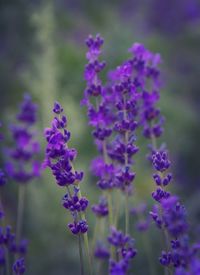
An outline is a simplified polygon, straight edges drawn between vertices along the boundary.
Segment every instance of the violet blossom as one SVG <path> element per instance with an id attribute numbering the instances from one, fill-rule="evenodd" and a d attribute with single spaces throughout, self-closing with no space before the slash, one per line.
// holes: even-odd
<path id="1" fill-rule="evenodd" d="M 14 143 L 13 148 L 8 149 L 9 160 L 6 165 L 6 171 L 9 176 L 15 181 L 21 184 L 26 184 L 36 177 L 40 176 L 40 163 L 37 159 L 38 155 L 40 151 L 40 147 L 38 142 L 36 139 L 36 132 L 32 129 L 37 120 L 37 105 L 33 103 L 31 97 L 27 94 L 25 94 L 22 104 L 21 104 L 19 112 L 16 117 L 17 123 L 11 126 L 10 129 L 13 139 Z"/>
<path id="2" fill-rule="evenodd" d="M 163 125 L 164 119 L 156 104 L 160 98 L 157 84 L 158 82 L 157 78 L 159 73 L 148 74 L 145 68 L 149 62 L 149 59 L 155 60 L 156 56 L 152 54 L 149 55 L 147 51 L 143 48 L 137 47 L 137 55 L 143 56 L 143 64 L 141 70 L 143 70 L 143 90 L 141 100 L 142 107 L 140 112 L 141 122 L 143 129 L 143 135 L 147 138 L 151 140 L 150 153 L 149 160 L 150 160 L 155 171 L 153 175 L 153 179 L 157 188 L 152 194 L 152 196 L 156 203 L 150 213 L 151 216 L 158 228 L 162 230 L 165 234 L 167 244 L 165 250 L 163 250 L 159 260 L 161 264 L 175 271 L 175 274 L 187 274 L 188 270 L 192 271 L 192 261 L 199 262 L 197 255 L 198 249 L 194 250 L 194 246 L 190 244 L 188 234 L 188 225 L 185 207 L 180 202 L 178 197 L 173 195 L 168 191 L 166 189 L 172 180 L 172 174 L 169 170 L 171 163 L 169 159 L 169 154 L 165 148 L 157 148 L 156 139 L 160 137 L 163 132 Z M 145 83 L 150 76 L 151 78 L 151 85 L 147 88 Z M 159 62 L 156 62 L 154 69 L 156 73 L 160 71 L 156 68 Z"/>
<path id="3" fill-rule="evenodd" d="M 88 205 L 88 200 L 84 197 L 81 196 L 80 189 L 80 184 L 83 178 L 83 172 L 76 171 L 74 168 L 73 163 L 77 155 L 76 149 L 68 147 L 68 143 L 70 139 L 70 133 L 67 128 L 67 118 L 63 113 L 63 109 L 61 105 L 57 102 L 55 102 L 53 110 L 55 117 L 54 117 L 50 128 L 45 128 L 45 137 L 47 142 L 46 151 L 45 166 L 48 166 L 50 168 L 58 186 L 65 187 L 67 191 L 66 195 L 63 197 L 62 202 L 63 207 L 69 211 L 72 215 L 73 221 L 68 224 L 68 227 L 73 234 L 85 234 L 88 230 L 88 225 L 85 219 L 84 213 Z M 82 215 L 80 219 L 79 213 Z"/>

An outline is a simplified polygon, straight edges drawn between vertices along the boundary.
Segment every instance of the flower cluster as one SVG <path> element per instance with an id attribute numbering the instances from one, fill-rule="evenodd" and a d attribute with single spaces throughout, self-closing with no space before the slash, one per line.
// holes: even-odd
<path id="1" fill-rule="evenodd" d="M 94 256 L 99 259 L 107 259 L 111 256 L 110 255 L 109 251 L 105 244 L 99 241 L 100 242 L 97 242 L 94 253 Z"/>
<path id="2" fill-rule="evenodd" d="M 97 184 L 102 190 L 108 190 L 119 189 L 128 196 L 132 195 L 133 183 L 135 178 L 135 174 L 132 170 L 132 165 L 134 164 L 133 157 L 139 150 L 135 143 L 136 139 L 136 129 L 142 124 L 146 136 L 150 137 L 154 132 L 158 137 L 162 131 L 162 127 L 163 120 L 158 109 L 154 108 L 154 104 L 158 99 L 158 94 L 156 90 L 159 86 L 159 71 L 156 65 L 160 63 L 160 58 L 159 54 L 153 54 L 142 45 L 138 43 L 133 44 L 129 51 L 133 55 L 130 59 L 124 62 L 114 70 L 108 73 L 108 83 L 104 86 L 99 77 L 99 73 L 105 66 L 96 66 L 101 69 L 95 70 L 93 64 L 106 64 L 99 61 L 103 39 L 98 35 L 94 38 L 90 36 L 86 42 L 88 47 L 87 58 L 89 62 L 85 68 L 85 78 L 87 82 L 87 87 L 85 91 L 83 102 L 88 109 L 89 124 L 94 127 L 93 135 L 100 155 L 92 163 L 92 170 L 95 176 L 99 177 Z M 101 204 L 93 206 L 93 210 L 97 216 L 101 216 L 103 209 Z M 150 84 L 152 90 L 151 97 L 146 91 Z M 151 124 L 152 119 L 156 120 L 156 125 L 152 129 Z M 108 215 L 113 215 L 109 212 L 108 208 Z M 93 73 L 90 72 L 93 67 Z M 104 205 L 107 204 L 104 199 Z"/>
<path id="3" fill-rule="evenodd" d="M 156 104 L 159 99 L 158 85 L 157 87 L 159 73 L 156 68 L 160 60 L 154 56 L 152 63 L 154 67 L 153 74 L 151 74 L 153 90 L 145 89 L 142 93 L 142 102 L 140 114 L 141 122 L 143 129 L 143 133 L 146 138 L 151 139 L 151 144 L 150 148 L 151 150 L 149 158 L 155 171 L 153 175 L 153 179 L 157 187 L 157 189 L 151 194 L 156 203 L 150 213 L 151 216 L 158 228 L 164 231 L 167 244 L 166 251 L 162 251 L 162 254 L 159 259 L 161 264 L 175 271 L 175 274 L 185 274 L 186 270 L 190 270 L 192 273 L 192 263 L 195 262 L 198 266 L 199 261 L 196 255 L 198 250 L 196 247 L 190 245 L 188 235 L 188 225 L 186 217 L 186 212 L 184 206 L 180 204 L 178 197 L 172 195 L 166 189 L 172 180 L 172 175 L 169 171 L 171 163 L 166 149 L 164 148 L 157 149 L 156 144 L 156 140 L 163 132 L 163 125 L 164 119 L 156 105 Z M 152 56 L 149 57 L 148 53 L 143 49 L 138 49 L 137 55 L 143 55 L 144 63 L 148 63 Z M 149 78 L 148 73 L 143 73 L 143 77 Z"/>
<path id="4" fill-rule="evenodd" d="M 73 218 L 73 222 L 68 224 L 70 231 L 74 234 L 84 233 L 88 231 L 88 226 L 83 214 L 88 206 L 88 200 L 84 197 L 81 196 L 80 188 L 79 185 L 82 180 L 83 176 L 83 171 L 79 172 L 74 169 L 73 165 L 73 161 L 75 160 L 77 153 L 74 148 L 68 148 L 68 142 L 70 139 L 70 133 L 67 129 L 67 119 L 65 115 L 63 115 L 63 109 L 61 105 L 57 102 L 55 102 L 53 110 L 55 116 L 52 122 L 51 128 L 45 129 L 45 136 L 47 141 L 45 165 L 50 168 L 55 178 L 56 182 L 59 186 L 67 188 L 67 192 L 62 201 L 63 207 L 68 210 L 69 210 Z M 70 189 L 73 187 L 73 190 Z"/>
<path id="5" fill-rule="evenodd" d="M 92 210 L 98 217 L 102 217 L 107 216 L 109 212 L 108 208 L 108 204 L 106 199 L 104 196 L 100 197 L 99 202 L 99 203 L 92 206 Z"/>
<path id="6" fill-rule="evenodd" d="M 26 270 L 25 265 L 24 258 L 21 258 L 19 259 L 14 263 L 13 267 L 13 271 L 14 271 L 16 275 L 20 275 L 25 273 Z"/>
<path id="7" fill-rule="evenodd" d="M 124 235 L 121 231 L 117 231 L 115 227 L 111 227 L 110 234 L 108 237 L 108 241 L 116 250 L 116 256 L 115 254 L 117 260 L 111 258 L 109 264 L 109 270 L 110 274 L 114 275 L 115 274 L 122 274 L 120 275 L 126 274 L 126 273 L 128 269 L 130 260 L 136 256 L 137 252 L 137 251 L 134 247 L 134 241 L 130 236 L 126 235 Z"/>
<path id="8" fill-rule="evenodd" d="M 40 163 L 35 159 L 40 151 L 40 147 L 38 141 L 36 141 L 34 137 L 36 133 L 31 129 L 34 125 L 36 121 L 37 117 L 37 105 L 34 104 L 30 96 L 26 94 L 20 108 L 18 115 L 16 116 L 17 124 L 10 127 L 12 134 L 13 140 L 16 144 L 12 148 L 8 149 L 8 153 L 10 160 L 7 162 L 6 167 L 7 174 L 15 181 L 21 184 L 26 184 L 36 177 L 40 176 Z"/>
<path id="9" fill-rule="evenodd" d="M 1 267 L 3 264 L 4 266 L 6 261 L 5 256 L 5 250 L 7 249 L 11 254 L 15 255 L 19 255 L 24 257 L 27 252 L 27 247 L 28 243 L 26 239 L 21 240 L 19 244 L 16 243 L 15 233 L 12 233 L 11 226 L 7 225 L 9 226 L 1 226 L 0 229 L 0 239 L 1 263 Z M 22 274 L 21 272 L 20 274 Z"/>
<path id="10" fill-rule="evenodd" d="M 12 229 L 10 225 L 4 225 L 5 222 L 3 220 L 5 219 L 5 215 L 2 202 L 0 200 L 0 221 L 3 225 L 0 226 L 0 269 L 4 269 L 5 267 L 7 270 L 8 259 L 6 259 L 6 255 L 13 255 L 17 257 L 23 257 L 26 255 L 27 251 L 28 242 L 26 239 L 22 239 L 18 244 L 16 240 L 16 236 L 12 231 Z M 20 259 L 13 263 L 13 271 L 17 274 L 19 275 L 24 274 L 25 270 L 24 258 L 20 258 Z M 3 170 L 0 170 L 0 187 L 1 187 L 7 183 L 7 178 Z M 23 270 L 21 269 L 16 270 L 15 267 L 18 261 L 23 261 Z"/>
<path id="11" fill-rule="evenodd" d="M 92 163 L 92 172 L 98 178 L 97 185 L 104 193 L 104 199 L 100 198 L 99 204 L 95 204 L 92 208 L 97 217 L 105 217 L 109 216 L 109 220 L 110 226 L 114 225 L 114 220 L 118 219 L 116 209 L 112 209 L 112 202 L 113 190 L 118 189 L 127 196 L 132 195 L 133 183 L 136 174 L 132 171 L 133 157 L 138 151 L 138 147 L 135 144 L 136 139 L 135 132 L 138 126 L 137 116 L 138 114 L 138 101 L 140 97 L 137 88 L 139 84 L 137 74 L 134 75 L 135 65 L 133 59 L 126 61 L 108 74 L 108 83 L 104 86 L 100 79 L 99 74 L 105 66 L 105 62 L 100 62 L 99 58 L 101 51 L 101 47 L 103 44 L 103 39 L 98 35 L 95 37 L 90 36 L 86 41 L 88 49 L 86 56 L 89 61 L 85 68 L 85 78 L 87 85 L 82 103 L 86 105 L 88 109 L 89 124 L 94 128 L 93 134 L 99 155 Z M 96 247 L 95 254 L 100 251 L 99 247 Z M 128 220 L 127 225 L 126 231 L 128 231 Z M 115 216 L 113 220 L 114 213 Z"/>
<path id="12" fill-rule="evenodd" d="M 5 172 L 1 169 L 0 170 L 0 187 L 4 186 L 7 182 L 7 180 Z M 0 219 L 3 218 L 4 214 L 3 208 L 1 204 L 0 206 Z M 3 137 L 0 132 L 0 141 L 3 140 Z M 2 126 L 0 122 L 0 127 Z"/>
<path id="13" fill-rule="evenodd" d="M 86 105 L 88 109 L 89 124 L 94 128 L 93 134 L 99 155 L 92 163 L 92 168 L 93 174 L 99 178 L 97 182 L 98 187 L 104 191 L 109 190 L 119 189 L 125 194 L 130 196 L 132 192 L 133 182 L 135 178 L 135 174 L 132 170 L 132 165 L 134 164 L 133 157 L 138 151 L 138 147 L 135 145 L 136 137 L 135 133 L 138 127 L 142 127 L 144 136 L 152 141 L 150 159 L 155 170 L 153 178 L 157 188 L 151 195 L 156 202 L 151 215 L 158 227 L 165 231 L 171 239 L 170 247 L 168 252 L 163 251 L 160 261 L 163 265 L 175 268 L 175 272 L 182 272 L 179 270 L 191 268 L 191 262 L 198 263 L 194 251 L 198 250 L 192 249 L 186 241 L 188 232 L 188 227 L 185 215 L 185 210 L 176 197 L 172 195 L 166 189 L 172 180 L 172 175 L 169 171 L 170 163 L 167 151 L 164 148 L 156 149 L 156 139 L 162 135 L 163 131 L 164 118 L 156 105 L 160 98 L 159 92 L 160 82 L 158 65 L 161 61 L 160 55 L 152 53 L 142 45 L 138 43 L 133 44 L 129 51 L 133 57 L 124 62 L 114 70 L 109 72 L 107 85 L 103 85 L 99 77 L 99 74 L 105 66 L 105 62 L 99 62 L 103 40 L 98 34 L 96 37 L 89 36 L 86 42 L 88 49 L 87 55 L 88 63 L 85 68 L 85 77 L 87 85 L 82 103 Z M 111 215 L 112 208 L 109 208 L 109 203 L 104 199 L 92 207 L 93 212 L 99 217 Z M 126 269 L 122 255 L 122 260 L 115 262 L 112 258 L 110 262 L 110 274 L 124 274 Z M 138 225 L 138 230 L 145 231 L 148 227 L 148 219 L 140 218 Z M 115 237 L 117 230 L 112 228 L 113 234 L 108 240 L 111 246 L 114 244 Z M 189 252 L 183 253 L 184 249 Z"/>

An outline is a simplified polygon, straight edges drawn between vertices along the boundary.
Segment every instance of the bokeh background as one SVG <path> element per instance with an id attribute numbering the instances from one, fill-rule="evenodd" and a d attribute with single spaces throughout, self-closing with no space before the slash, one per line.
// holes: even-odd
<path id="1" fill-rule="evenodd" d="M 131 0 L 117 1 L 77 0 L 36 1 L 26 0 L 0 0 L 0 7 L 0 115 L 6 139 L 5 143 L 10 141 L 9 124 L 13 123 L 16 112 L 24 92 L 29 92 L 39 106 L 39 120 L 37 129 L 42 148 L 41 159 L 43 159 L 45 142 L 43 136 L 43 129 L 48 126 L 52 117 L 51 111 L 54 100 L 60 101 L 64 107 L 69 119 L 69 128 L 72 133 L 71 146 L 77 147 L 79 154 L 75 165 L 84 170 L 86 175 L 82 191 L 89 196 L 91 204 L 96 201 L 99 193 L 95 183 L 89 172 L 90 161 L 97 154 L 91 135 L 91 130 L 87 125 L 86 110 L 80 104 L 85 85 L 83 77 L 86 50 L 84 41 L 88 34 L 100 33 L 105 39 L 103 57 L 107 62 L 108 69 L 112 68 L 128 57 L 127 49 L 135 42 L 141 42 L 152 51 L 161 53 L 163 61 L 161 68 L 162 78 L 161 101 L 161 109 L 166 118 L 165 133 L 162 141 L 167 143 L 173 164 L 174 180 L 173 191 L 180 195 L 187 208 L 189 221 L 191 225 L 191 238 L 195 239 L 199 237 L 200 208 L 199 204 L 200 188 L 200 129 L 199 125 L 200 89 L 200 2 L 196 0 Z M 60 200 L 64 193 L 63 189 L 56 186 L 49 172 L 45 171 L 42 177 L 29 185 L 26 200 L 24 228 L 24 235 L 30 239 L 27 274 L 34 275 L 79 274 L 78 260 L 77 241 L 68 231 L 66 227 L 69 217 L 61 205 Z M 142 139 L 139 143 L 141 150 L 141 155 L 137 156 L 135 169 L 138 175 L 135 184 L 136 193 L 133 202 L 134 207 L 140 200 L 152 204 L 151 193 L 153 186 L 150 176 L 151 171 L 145 159 L 146 142 Z M 149 274 L 144 269 L 147 264 L 144 246 L 141 235 L 136 232 L 133 221 L 131 230 L 140 254 L 134 261 L 135 274 Z M 17 199 L 16 187 L 14 183 L 10 183 L 3 189 L 3 199 L 9 214 L 9 219 L 14 222 Z M 148 234 L 153 253 L 151 253 L 152 260 L 158 267 L 157 260 L 160 250 L 157 235 L 157 230 L 152 226 Z M 92 212 L 88 211 L 89 226 L 93 227 L 95 221 Z M 5 156 L 1 153 L 1 164 Z M 157 267 L 158 275 L 162 271 Z"/>

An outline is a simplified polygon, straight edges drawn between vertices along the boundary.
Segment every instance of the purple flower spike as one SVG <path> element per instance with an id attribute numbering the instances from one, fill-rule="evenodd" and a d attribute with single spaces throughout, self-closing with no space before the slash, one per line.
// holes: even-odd
<path id="1" fill-rule="evenodd" d="M 103 244 L 101 243 L 103 242 L 98 242 L 96 245 L 94 253 L 94 256 L 99 259 L 108 259 L 110 255 L 108 248 Z"/>
<path id="2" fill-rule="evenodd" d="M 86 55 L 87 59 L 91 62 L 97 60 L 98 56 L 101 54 L 101 50 L 100 49 L 104 42 L 103 38 L 102 38 L 98 33 L 94 39 L 92 36 L 93 35 L 89 35 L 87 39 L 86 40 L 86 44 L 89 50 L 87 54 Z"/>
<path id="3" fill-rule="evenodd" d="M 118 254 L 117 258 L 121 260 L 116 261 L 112 259 L 110 259 L 109 264 L 109 268 L 110 274 L 123 274 L 125 275 L 128 270 L 129 266 L 130 260 L 136 256 L 137 252 L 137 251 L 134 247 L 134 241 L 130 236 L 126 235 L 125 235 L 120 231 L 116 230 L 116 228 L 112 227 L 110 231 L 110 235 L 108 238 L 109 243 L 115 247 L 117 248 Z"/>
<path id="4" fill-rule="evenodd" d="M 25 95 L 18 115 L 17 116 L 17 124 L 10 128 L 13 138 L 14 144 L 13 148 L 6 149 L 9 157 L 9 161 L 6 164 L 5 170 L 10 177 L 17 182 L 22 184 L 26 184 L 36 177 L 40 176 L 41 165 L 39 161 L 35 160 L 38 156 L 40 151 L 40 147 L 38 142 L 36 139 L 36 133 L 30 128 L 36 123 L 37 117 L 37 106 L 33 103 L 31 98 L 29 95 Z"/>
<path id="5" fill-rule="evenodd" d="M 92 210 L 95 214 L 96 216 L 101 217 L 107 216 L 109 212 L 108 207 L 107 201 L 105 197 L 101 196 L 103 197 L 100 197 L 99 202 L 99 204 L 96 204 L 92 206 Z"/>
<path id="6" fill-rule="evenodd" d="M 19 114 L 17 116 L 17 120 L 22 121 L 20 122 L 24 123 L 28 125 L 31 125 L 35 123 L 37 119 L 37 105 L 33 103 L 30 95 L 26 94 L 24 96 L 24 101 L 22 102 Z"/>
<path id="7" fill-rule="evenodd" d="M 7 181 L 6 178 L 5 174 L 0 168 L 0 186 L 1 186 L 5 185 Z"/>
<path id="8" fill-rule="evenodd" d="M 67 125 L 67 120 L 65 116 L 60 117 L 58 116 L 53 119 L 52 123 L 52 127 L 45 130 L 45 136 L 48 143 L 46 149 L 46 158 L 45 163 L 50 167 L 58 185 L 63 186 L 71 185 L 81 181 L 83 177 L 83 172 L 73 171 L 72 166 L 72 161 L 74 161 L 76 157 L 77 153 L 75 149 L 67 147 L 67 143 L 70 138 L 70 132 L 66 129 Z M 57 101 L 54 105 L 53 112 L 59 115 L 64 111 L 60 104 Z"/>
<path id="9" fill-rule="evenodd" d="M 63 206 L 67 209 L 73 212 L 76 211 L 80 212 L 81 211 L 85 211 L 88 205 L 88 200 L 84 197 L 79 198 L 77 192 L 78 194 L 79 190 L 80 189 L 76 190 L 73 196 L 71 198 L 68 193 L 63 197 Z"/>
<path id="10" fill-rule="evenodd" d="M 76 158 L 78 152 L 73 148 L 68 148 L 68 142 L 70 139 L 70 133 L 67 128 L 67 119 L 65 115 L 63 115 L 63 109 L 59 102 L 55 102 L 53 109 L 53 113 L 56 115 L 53 119 L 51 126 L 52 127 L 45 130 L 45 137 L 47 142 L 46 151 L 45 166 L 50 168 L 58 186 L 63 187 L 67 187 L 67 192 L 63 198 L 62 203 L 63 207 L 69 211 L 73 218 L 73 222 L 68 223 L 68 227 L 73 234 L 85 234 L 88 230 L 88 225 L 86 221 L 82 218 L 88 206 L 89 202 L 86 197 L 82 197 L 80 191 L 79 185 L 82 180 L 84 175 L 82 171 L 77 171 L 74 169 L 73 162 Z M 81 218 L 79 221 L 79 215 L 77 214 L 81 212 Z"/>
<path id="11" fill-rule="evenodd" d="M 79 222 L 69 223 L 68 226 L 72 233 L 76 235 L 80 233 L 84 234 L 85 233 L 88 231 L 88 226 L 86 221 L 84 220 L 80 220 Z"/>
<path id="12" fill-rule="evenodd" d="M 152 196 L 156 203 L 153 207 L 153 211 L 150 211 L 150 215 L 158 228 L 164 231 L 168 245 L 168 251 L 162 251 L 159 261 L 162 265 L 172 270 L 173 274 L 180 275 L 198 274 L 193 272 L 194 263 L 197 263 L 197 270 L 200 262 L 195 252 L 193 254 L 193 246 L 189 245 L 188 230 L 188 225 L 186 217 L 186 212 L 184 206 L 179 202 L 179 198 L 169 193 L 166 189 L 172 180 L 172 174 L 168 171 L 170 167 L 171 163 L 166 149 L 161 147 L 157 150 L 156 139 L 162 136 L 164 120 L 159 108 L 157 108 L 156 104 L 159 100 L 160 96 L 158 91 L 159 85 L 159 71 L 157 67 L 161 60 L 158 54 L 154 55 L 142 45 L 137 43 L 132 46 L 130 50 L 133 54 L 134 58 L 133 60 L 134 68 L 137 73 L 137 86 L 141 91 L 141 106 L 139 111 L 140 119 L 140 124 L 143 128 L 143 135 L 147 138 L 151 140 L 149 161 L 150 159 L 153 169 L 154 167 L 153 179 L 156 185 L 156 190 L 152 192 Z M 147 79 L 150 80 L 150 84 L 146 85 Z"/>
<path id="13" fill-rule="evenodd" d="M 171 253 L 167 253 L 164 251 L 162 251 L 162 255 L 159 259 L 160 263 L 165 266 L 169 266 L 171 262 Z"/>
<path id="14" fill-rule="evenodd" d="M 24 258 L 21 258 L 17 260 L 16 261 L 13 266 L 13 271 L 14 271 L 16 275 L 20 275 L 25 273 L 25 271 L 26 271 Z"/>
<path id="15" fill-rule="evenodd" d="M 63 108 L 61 106 L 58 102 L 55 102 L 54 105 L 53 112 L 56 114 L 61 114 L 63 112 Z"/>

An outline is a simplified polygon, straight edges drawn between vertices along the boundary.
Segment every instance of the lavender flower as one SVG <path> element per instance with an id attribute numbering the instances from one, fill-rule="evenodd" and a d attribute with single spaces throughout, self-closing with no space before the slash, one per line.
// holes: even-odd
<path id="1" fill-rule="evenodd" d="M 1 169 L 0 170 L 0 187 L 5 185 L 7 182 L 7 180 L 5 172 Z M 0 141 L 4 140 L 3 139 L 3 136 L 0 132 Z M 2 127 L 2 125 L 0 122 L 0 127 Z M 1 209 L 0 209 L 1 211 L 3 210 Z"/>
<path id="2" fill-rule="evenodd" d="M 108 248 L 101 242 L 97 242 L 94 253 L 94 256 L 99 259 L 108 259 L 110 255 Z"/>
<path id="3" fill-rule="evenodd" d="M 133 157 L 138 151 L 138 147 L 134 144 L 136 140 L 135 131 L 138 126 L 137 116 L 138 112 L 138 108 L 137 104 L 140 96 L 137 90 L 138 80 L 134 76 L 134 63 L 132 59 L 126 61 L 108 74 L 108 82 L 104 87 L 99 77 L 99 72 L 105 67 L 100 65 L 99 56 L 101 52 L 100 48 L 104 41 L 98 36 L 94 38 L 90 36 L 86 43 L 88 47 L 88 51 L 87 55 L 89 62 L 85 69 L 85 78 L 87 82 L 87 86 L 82 103 L 86 105 L 88 109 L 89 124 L 93 126 L 93 136 L 98 149 L 99 155 L 92 163 L 92 171 L 98 178 L 97 185 L 102 191 L 106 192 L 108 207 L 105 208 L 105 203 L 100 202 L 92 207 L 93 212 L 99 217 L 104 217 L 109 216 L 109 222 L 111 227 L 114 223 L 112 202 L 113 190 L 120 189 L 125 196 L 130 196 L 133 188 L 132 184 L 135 178 L 135 174 L 131 169 L 133 162 Z M 126 233 L 129 229 L 129 219 L 128 221 L 129 210 L 128 199 L 126 199 Z M 93 68 L 94 61 L 97 66 L 95 72 L 91 73 L 91 68 Z M 115 265 L 113 262 L 113 271 Z"/>
<path id="4" fill-rule="evenodd" d="M 6 181 L 6 176 L 4 171 L 0 169 L 0 186 L 2 186 L 6 184 L 7 180 Z"/>
<path id="5" fill-rule="evenodd" d="M 94 97 L 98 96 L 101 92 L 102 88 L 100 79 L 98 78 L 98 74 L 102 71 L 105 66 L 105 62 L 101 62 L 98 60 L 101 53 L 101 45 L 102 47 L 104 41 L 103 40 L 100 36 L 101 35 L 97 35 L 94 39 L 92 36 L 89 36 L 86 42 L 88 49 L 89 49 L 86 55 L 87 59 L 88 59 L 88 63 L 85 68 L 85 72 L 84 74 L 86 82 L 87 80 L 88 85 L 85 91 L 84 98 L 82 102 L 82 103 L 92 107 L 89 100 L 90 96 L 94 96 Z M 93 110 L 95 109 L 91 108 L 89 110 L 90 112 L 95 111 Z"/>
<path id="6" fill-rule="evenodd" d="M 102 197 L 104 196 L 100 197 L 99 202 L 99 203 L 92 206 L 92 210 L 98 217 L 102 217 L 107 216 L 109 212 L 108 207 L 108 205 L 106 197 Z"/>
<path id="7" fill-rule="evenodd" d="M 24 258 L 21 258 L 17 260 L 16 261 L 13 266 L 13 271 L 14 271 L 16 275 L 20 275 L 25 273 L 26 269 L 25 267 Z"/>
<path id="8" fill-rule="evenodd" d="M 27 247 L 28 243 L 27 240 L 23 239 L 18 243 L 16 241 L 16 236 L 12 231 L 11 226 L 7 225 L 8 226 L 0 226 L 0 267 L 5 267 L 6 265 L 6 258 L 5 256 L 6 250 L 8 251 L 10 255 L 12 255 L 17 256 L 17 255 L 21 256 L 25 256 L 27 252 Z M 15 269 L 16 274 L 24 274 L 22 273 L 17 273 L 17 271 Z"/>
<path id="9" fill-rule="evenodd" d="M 187 274 L 186 270 L 191 270 L 193 261 L 198 262 L 197 256 L 189 242 L 188 231 L 188 225 L 186 217 L 186 212 L 184 206 L 179 201 L 178 197 L 171 195 L 166 189 L 172 179 L 172 175 L 169 171 L 171 162 L 170 162 L 167 150 L 162 148 L 157 149 L 156 144 L 156 140 L 163 132 L 163 125 L 164 119 L 161 114 L 159 109 L 155 106 L 159 98 L 158 87 L 157 85 L 159 73 L 158 69 L 156 68 L 159 62 L 156 56 L 149 52 L 139 45 L 137 47 L 132 49 L 137 58 L 143 59 L 142 63 L 137 62 L 137 70 L 142 76 L 140 80 L 143 90 L 141 100 L 142 98 L 142 107 L 140 112 L 141 124 L 143 127 L 143 133 L 146 138 L 150 138 L 152 142 L 150 147 L 151 151 L 149 158 L 155 171 L 153 175 L 153 179 L 157 187 L 157 189 L 151 194 L 156 203 L 153 209 L 150 213 L 158 228 L 164 231 L 166 238 L 167 246 L 165 251 L 163 251 L 159 259 L 160 263 L 163 265 L 175 270 L 175 274 Z M 147 80 L 150 76 L 152 83 L 153 91 L 148 91 L 146 85 Z M 149 63 L 152 66 L 153 70 L 149 70 Z"/>
<path id="10" fill-rule="evenodd" d="M 47 141 L 46 154 L 45 165 L 50 168 L 55 178 L 56 182 L 59 186 L 67 188 L 67 193 L 63 198 L 62 203 L 64 208 L 70 211 L 74 222 L 68 224 L 68 227 L 73 234 L 83 234 L 87 232 L 88 228 L 84 213 L 88 205 L 88 200 L 84 197 L 81 196 L 80 189 L 79 185 L 83 178 L 83 172 L 76 171 L 73 166 L 73 161 L 75 160 L 77 153 L 74 148 L 68 148 L 68 142 L 70 138 L 70 133 L 67 129 L 67 119 L 65 115 L 63 115 L 63 109 L 61 105 L 57 102 L 55 102 L 53 110 L 55 116 L 52 122 L 51 128 L 45 129 L 45 136 Z M 80 220 L 78 213 L 81 212 L 81 218 Z"/>
<path id="11" fill-rule="evenodd" d="M 82 103 L 86 105 L 88 109 L 89 124 L 94 128 L 93 134 L 99 155 L 92 163 L 92 170 L 94 175 L 98 177 L 97 185 L 103 190 L 107 191 L 108 205 L 108 212 L 110 224 L 113 225 L 112 216 L 112 190 L 119 189 L 127 196 L 126 201 L 131 194 L 135 177 L 135 173 L 131 169 L 134 163 L 133 156 L 138 152 L 138 148 L 135 144 L 136 138 L 136 128 L 142 127 L 144 136 L 152 141 L 150 159 L 155 171 L 153 176 L 157 189 L 151 194 L 156 203 L 150 214 L 158 227 L 171 237 L 171 242 L 167 248 L 168 251 L 163 251 L 159 262 L 165 266 L 173 267 L 178 272 L 183 269 L 187 268 L 191 268 L 191 261 L 198 262 L 194 252 L 186 241 L 188 232 L 188 227 L 185 215 L 185 210 L 178 200 L 165 189 L 172 182 L 172 175 L 169 169 L 171 164 L 166 149 L 156 149 L 156 139 L 162 135 L 163 131 L 164 118 L 156 105 L 160 97 L 159 93 L 160 81 L 159 77 L 160 73 L 158 66 L 161 61 L 160 55 L 152 53 L 141 44 L 135 43 L 129 50 L 133 56 L 108 74 L 108 83 L 104 86 L 99 77 L 99 72 L 105 67 L 99 60 L 103 40 L 99 35 L 94 38 L 90 36 L 86 43 L 88 47 L 87 57 L 88 61 L 85 70 L 85 77 L 87 85 Z M 107 238 L 110 245 L 117 248 L 117 253 L 121 252 L 121 258 L 117 256 L 118 261 L 114 260 L 112 249 L 110 256 L 110 274 L 125 274 L 127 270 L 128 262 L 124 255 L 135 255 L 133 251 L 128 245 L 128 234 L 124 235 L 112 226 L 111 235 Z M 98 218 L 104 216 L 106 201 L 103 205 L 101 201 L 92 207 Z M 148 224 L 143 218 L 138 225 L 139 230 L 147 230 Z M 129 208 L 127 203 L 126 208 L 126 230 L 129 226 L 128 225 Z"/>
<path id="12" fill-rule="evenodd" d="M 112 226 L 110 230 L 110 234 L 108 237 L 108 241 L 111 245 L 115 247 L 116 251 L 116 259 L 122 259 L 117 261 L 111 258 L 109 264 L 109 270 L 110 274 L 122 274 L 120 275 L 126 274 L 129 267 L 130 260 L 134 258 L 136 256 L 137 252 L 137 251 L 134 247 L 134 241 L 130 236 L 126 235 L 124 235 L 121 231 L 115 230 L 117 229 L 113 227 Z"/>
<path id="13" fill-rule="evenodd" d="M 139 95 L 137 92 L 135 79 L 132 75 L 135 67 L 133 60 L 128 60 L 108 74 L 109 81 L 108 85 L 103 86 L 98 76 L 99 70 L 96 70 L 92 77 L 93 83 L 98 83 L 98 93 L 91 92 L 96 90 L 95 86 L 91 86 L 91 82 L 86 77 L 87 86 L 83 102 L 88 106 L 88 112 L 89 122 L 95 129 L 92 134 L 96 140 L 97 147 L 102 158 L 98 158 L 98 162 L 93 163 L 93 171 L 94 169 L 94 163 L 98 168 L 101 164 L 100 174 L 99 175 L 100 179 L 97 184 L 102 189 L 108 189 L 119 188 L 124 192 L 130 194 L 132 188 L 131 184 L 134 180 L 135 174 L 130 171 L 130 166 L 132 163 L 132 157 L 138 150 L 137 146 L 133 144 L 135 140 L 134 132 L 138 124 L 136 120 L 137 110 L 137 102 Z M 86 75 L 90 73 L 88 66 L 95 61 L 99 64 L 99 56 L 101 52 L 100 48 L 103 44 L 103 40 L 98 34 L 95 39 L 90 36 L 86 42 L 88 49 L 88 53 L 87 54 L 89 62 L 85 69 Z M 108 168 L 108 176 L 105 172 L 103 167 Z M 97 104 L 95 105 L 93 99 L 95 96 Z M 118 164 L 112 164 L 117 161 Z M 121 166 L 123 164 L 123 169 Z"/>
<path id="14" fill-rule="evenodd" d="M 15 181 L 21 184 L 26 184 L 36 177 L 40 176 L 40 164 L 35 158 L 39 155 L 40 147 L 38 142 L 35 138 L 36 133 L 30 128 L 35 124 L 37 116 L 37 105 L 34 104 L 30 96 L 26 94 L 20 108 L 20 110 L 16 117 L 18 124 L 11 126 L 10 130 L 12 131 L 13 140 L 16 144 L 12 148 L 8 149 L 8 154 L 10 158 L 6 165 L 6 170 L 8 175 Z"/>

